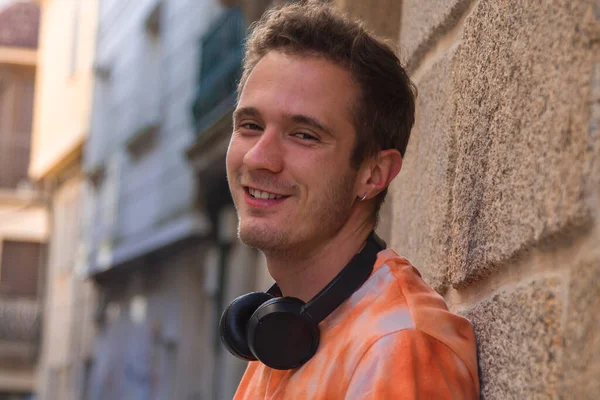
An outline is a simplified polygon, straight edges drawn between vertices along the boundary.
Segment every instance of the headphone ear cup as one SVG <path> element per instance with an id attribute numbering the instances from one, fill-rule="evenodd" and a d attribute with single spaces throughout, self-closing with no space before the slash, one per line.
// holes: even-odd
<path id="1" fill-rule="evenodd" d="M 247 342 L 252 354 L 264 364 L 272 368 L 283 370 L 292 369 L 300 366 L 310 359 L 316 352 L 319 344 L 320 336 L 318 325 L 313 322 L 310 317 L 302 312 L 305 304 L 302 300 L 292 297 L 284 297 L 280 298 L 273 298 L 260 306 L 251 317 L 247 327 L 248 335 Z"/>
<path id="2" fill-rule="evenodd" d="M 250 361 L 256 360 L 249 347 L 247 341 L 247 329 L 250 318 L 257 309 L 265 302 L 273 298 L 270 294 L 262 292 L 254 292 L 237 297 L 223 313 L 220 320 L 219 328 L 221 340 L 225 347 L 233 354 L 240 358 Z"/>

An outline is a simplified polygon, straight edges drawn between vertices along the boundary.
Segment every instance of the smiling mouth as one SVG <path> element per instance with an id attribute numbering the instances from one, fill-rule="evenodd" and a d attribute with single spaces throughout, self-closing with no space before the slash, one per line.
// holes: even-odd
<path id="1" fill-rule="evenodd" d="M 254 188 L 246 187 L 246 189 L 250 196 L 257 199 L 272 200 L 284 198 L 290 196 L 281 195 L 259 190 Z"/>

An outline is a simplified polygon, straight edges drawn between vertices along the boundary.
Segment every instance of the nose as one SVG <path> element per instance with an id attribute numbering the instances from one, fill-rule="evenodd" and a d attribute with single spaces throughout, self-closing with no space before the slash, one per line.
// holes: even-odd
<path id="1" fill-rule="evenodd" d="M 282 155 L 283 150 L 281 146 L 281 139 L 276 129 L 266 129 L 257 139 L 246 153 L 243 160 L 244 164 L 250 169 L 255 170 L 267 170 L 273 173 L 281 172 L 283 165 L 283 159 Z"/>

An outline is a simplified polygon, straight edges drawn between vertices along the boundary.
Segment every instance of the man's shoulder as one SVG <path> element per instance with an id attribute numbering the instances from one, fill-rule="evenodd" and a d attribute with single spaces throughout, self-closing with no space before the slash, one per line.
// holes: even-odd
<path id="1" fill-rule="evenodd" d="M 410 305 L 405 297 L 402 288 L 405 277 L 397 274 L 397 270 L 404 265 L 410 266 L 414 271 L 405 272 L 405 274 L 418 274 L 406 259 L 389 250 L 384 250 L 379 254 L 372 273 L 365 283 L 337 310 L 326 319 L 323 328 L 336 332 L 336 337 L 342 341 L 346 336 L 350 339 L 360 337 L 362 343 L 367 343 L 380 337 L 406 329 L 415 329 Z"/>
<path id="2" fill-rule="evenodd" d="M 443 297 L 425 282 L 418 270 L 405 258 L 391 250 L 386 254 L 381 254 L 377 261 L 382 265 L 377 269 L 389 270 L 394 277 L 392 288 L 399 291 L 410 311 L 415 329 L 443 341 L 445 332 L 453 334 L 457 332 L 472 331 L 472 327 L 469 321 L 463 317 L 449 310 Z"/>
<path id="3" fill-rule="evenodd" d="M 472 327 L 468 320 L 449 311 L 443 298 L 423 280 L 419 272 L 409 261 L 392 250 L 386 249 L 379 254 L 372 274 L 362 287 L 350 297 L 337 313 L 332 314 L 327 323 L 336 333 L 337 337 L 341 340 L 346 337 L 356 342 L 353 338 L 360 337 L 362 345 L 367 347 L 384 337 L 406 330 L 417 330 L 442 342 L 451 344 L 456 337 L 464 337 L 465 332 L 472 332 Z M 404 335 L 394 335 L 399 337 Z"/>
<path id="4" fill-rule="evenodd" d="M 439 371 L 440 382 L 458 382 L 468 391 L 477 372 L 475 342 L 472 329 L 467 320 L 449 312 L 441 296 L 425 283 L 418 272 L 407 259 L 390 250 L 385 250 L 380 253 L 373 272 L 367 281 L 345 302 L 320 324 L 321 338 L 319 349 L 313 358 L 297 370 L 283 372 L 270 370 L 260 363 L 251 363 L 242 386 L 247 393 L 257 394 L 275 376 L 282 383 L 277 386 L 275 398 L 365 398 L 364 391 L 380 394 L 377 398 L 397 398 L 396 393 L 405 393 L 406 386 L 396 387 L 400 379 L 409 387 L 418 389 L 417 394 L 440 390 L 441 386 L 417 387 L 413 383 L 423 381 L 423 374 L 432 375 L 431 368 L 441 365 L 450 366 L 449 370 Z M 462 389 L 454 388 L 458 394 Z"/>
<path id="5" fill-rule="evenodd" d="M 428 284 L 423 279 L 419 271 L 409 260 L 390 249 L 379 252 L 372 274 L 362 287 L 350 297 L 350 301 L 360 311 L 376 316 L 386 317 L 391 313 L 408 310 L 413 320 L 413 328 L 419 328 L 422 314 L 447 313 L 448 309 L 442 296 L 438 293 Z M 357 306 L 361 301 L 365 303 L 362 308 Z"/>
<path id="6" fill-rule="evenodd" d="M 381 294 L 372 304 L 373 310 L 397 307 L 402 310 L 406 309 L 410 315 L 411 324 L 405 324 L 405 328 L 379 332 L 373 343 L 382 342 L 382 338 L 386 338 L 383 342 L 403 342 L 420 341 L 424 340 L 428 343 L 440 343 L 461 359 L 476 376 L 475 338 L 473 328 L 469 320 L 449 310 L 443 297 L 423 280 L 418 270 L 405 258 L 399 255 L 392 250 L 386 250 L 379 255 L 373 277 L 379 274 L 381 281 L 387 281 L 388 285 L 382 285 L 376 289 L 381 290 Z M 391 312 L 390 317 L 397 317 L 399 311 L 395 314 Z M 389 325 L 396 328 L 398 323 Z M 386 319 L 386 314 L 380 315 Z"/>

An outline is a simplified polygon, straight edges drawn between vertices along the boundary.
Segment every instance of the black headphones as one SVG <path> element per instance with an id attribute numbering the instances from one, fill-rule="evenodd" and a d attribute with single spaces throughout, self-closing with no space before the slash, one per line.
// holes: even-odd
<path id="1" fill-rule="evenodd" d="M 257 360 L 274 369 L 284 370 L 299 367 L 312 358 L 318 349 L 320 334 L 318 324 L 354 293 L 367 279 L 371 273 L 378 253 L 386 247 L 386 243 L 371 231 L 362 250 L 356 254 L 338 275 L 312 299 L 307 304 L 295 297 L 283 297 L 279 287 L 275 284 L 266 292 L 254 292 L 236 298 L 222 314 L 219 327 L 221 340 L 230 353 L 242 359 L 253 361 Z"/>

